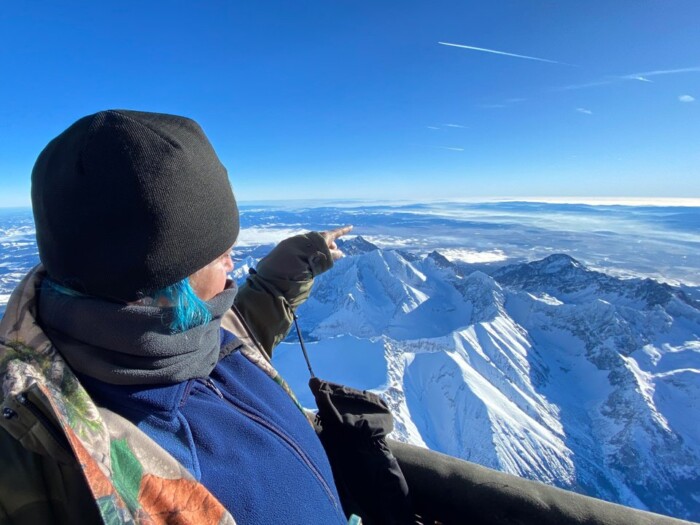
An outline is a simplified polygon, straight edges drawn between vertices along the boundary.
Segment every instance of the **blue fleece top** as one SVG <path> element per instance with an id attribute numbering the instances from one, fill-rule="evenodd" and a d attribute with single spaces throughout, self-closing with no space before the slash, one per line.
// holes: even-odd
<path id="1" fill-rule="evenodd" d="M 236 350 L 242 345 L 234 335 L 221 329 L 221 342 L 228 355 L 221 359 L 209 377 L 194 379 L 171 385 L 113 385 L 85 376 L 80 379 L 96 402 L 130 420 L 173 456 L 215 495 L 240 525 L 289 524 L 325 525 L 346 523 L 327 458 L 320 442 L 307 420 L 286 392 L 269 376 Z"/>

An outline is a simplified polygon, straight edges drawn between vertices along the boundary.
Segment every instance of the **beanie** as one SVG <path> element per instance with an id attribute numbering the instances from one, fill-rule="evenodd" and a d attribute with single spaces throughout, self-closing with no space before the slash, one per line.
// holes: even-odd
<path id="1" fill-rule="evenodd" d="M 50 142 L 38 157 L 32 173 L 32 200 L 39 256 L 49 276 L 58 282 L 86 294 L 123 301 L 132 301 L 183 279 L 221 255 L 235 243 L 239 229 L 238 210 L 226 171 L 199 125 L 191 119 L 172 115 L 122 110 L 107 110 L 82 118 Z"/>

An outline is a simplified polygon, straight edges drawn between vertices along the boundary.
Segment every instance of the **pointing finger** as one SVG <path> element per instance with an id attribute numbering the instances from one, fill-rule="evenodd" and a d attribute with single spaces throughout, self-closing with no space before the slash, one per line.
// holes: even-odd
<path id="1" fill-rule="evenodd" d="M 351 224 L 346 226 L 323 232 L 324 237 L 329 241 L 333 241 L 344 235 L 348 233 L 354 228 Z"/>

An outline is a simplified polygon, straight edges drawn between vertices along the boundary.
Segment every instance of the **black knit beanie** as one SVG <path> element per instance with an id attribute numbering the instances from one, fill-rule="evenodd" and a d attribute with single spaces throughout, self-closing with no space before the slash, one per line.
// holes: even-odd
<path id="1" fill-rule="evenodd" d="M 48 144 L 39 156 L 32 172 L 32 200 L 40 258 L 48 273 L 54 280 L 86 294 L 124 301 L 131 301 L 179 281 L 206 265 L 234 245 L 239 229 L 238 211 L 226 171 L 199 125 L 191 119 L 172 115 L 121 110 L 108 110 L 80 119 Z"/>

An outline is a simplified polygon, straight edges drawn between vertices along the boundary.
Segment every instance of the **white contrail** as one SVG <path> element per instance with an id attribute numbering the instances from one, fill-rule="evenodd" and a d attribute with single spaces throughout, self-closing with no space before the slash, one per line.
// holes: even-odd
<path id="1" fill-rule="evenodd" d="M 596 81 L 581 84 L 577 84 L 560 87 L 554 88 L 551 90 L 556 91 L 576 90 L 612 84 L 623 80 L 623 77 L 620 77 L 614 80 L 612 79 Z"/>
<path id="2" fill-rule="evenodd" d="M 563 65 L 572 65 L 564 63 L 547 59 L 528 56 L 516 54 L 483 48 L 458 44 L 443 42 L 438 42 L 439 44 L 447 46 L 462 48 L 477 51 L 513 57 L 544 62 Z"/>
<path id="3" fill-rule="evenodd" d="M 555 91 L 576 90 L 618 83 L 623 81 L 634 80 L 649 83 L 654 82 L 646 77 L 651 77 L 663 75 L 670 75 L 696 72 L 700 72 L 700 66 L 695 66 L 691 67 L 674 69 L 649 71 L 609 77 L 601 80 L 580 84 L 571 85 L 552 89 Z"/>
<path id="4" fill-rule="evenodd" d="M 677 74 L 692 72 L 700 72 L 700 66 L 696 66 L 694 67 L 680 68 L 676 69 L 660 70 L 650 71 L 632 74 L 623 76 L 623 78 L 629 79 L 644 80 L 648 81 L 645 77 L 662 75 Z"/>

